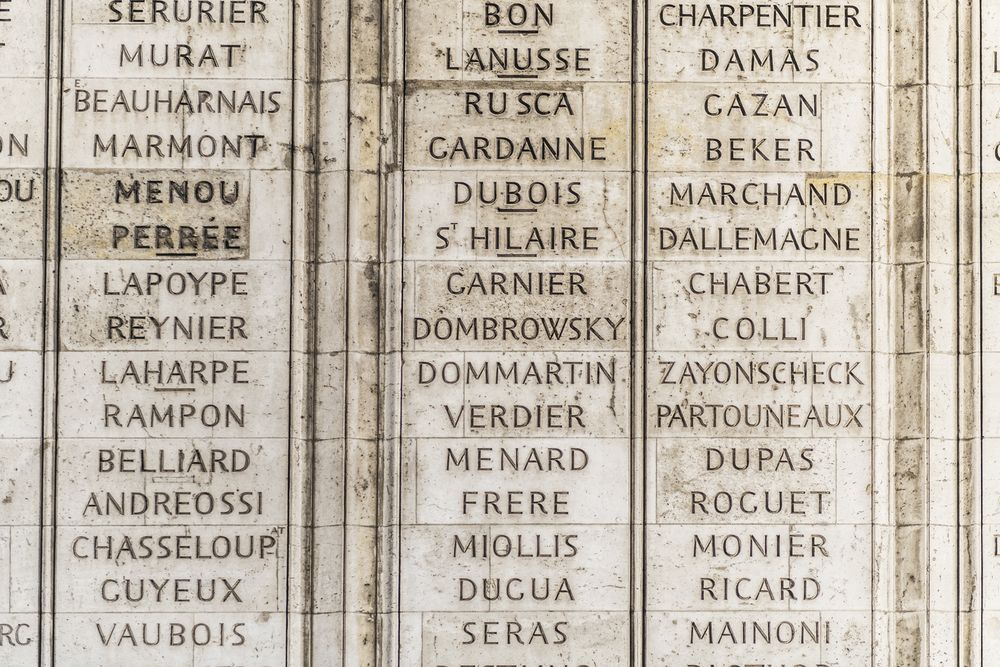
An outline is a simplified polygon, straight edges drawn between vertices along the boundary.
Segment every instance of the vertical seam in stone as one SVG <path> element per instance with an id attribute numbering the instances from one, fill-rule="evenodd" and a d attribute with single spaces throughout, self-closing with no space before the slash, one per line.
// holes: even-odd
<path id="1" fill-rule="evenodd" d="M 51 188 L 54 172 L 52 168 L 52 150 L 58 151 L 58 141 L 52 143 L 50 134 L 53 130 L 52 86 L 53 82 L 53 44 L 52 35 L 53 5 L 56 0 L 46 0 L 45 21 L 45 114 L 43 184 L 43 235 L 42 252 L 43 256 L 42 357 L 42 385 L 41 428 L 39 447 L 39 554 L 37 614 L 38 632 L 37 660 L 40 667 L 45 659 L 46 633 L 50 628 L 46 620 L 47 559 L 45 552 L 47 544 L 46 511 L 49 485 L 47 472 L 49 459 L 46 453 L 48 439 L 53 432 L 51 428 L 55 407 L 56 388 L 51 379 L 55 365 L 49 357 L 50 338 L 59 327 L 56 321 L 50 322 L 50 310 L 54 304 L 48 292 L 57 287 L 57 283 L 53 284 L 50 262 L 54 256 L 50 248 L 52 226 L 56 220 Z M 54 539 L 52 539 L 52 553 L 54 558 Z M 61 22 L 61 11 L 57 17 Z"/>

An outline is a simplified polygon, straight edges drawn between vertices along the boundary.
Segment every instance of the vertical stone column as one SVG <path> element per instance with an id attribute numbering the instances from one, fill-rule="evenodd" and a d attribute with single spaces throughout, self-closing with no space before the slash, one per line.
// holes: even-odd
<path id="1" fill-rule="evenodd" d="M 713 5 L 650 3 L 647 26 L 647 372 L 646 661 L 650 664 L 884 664 L 874 658 L 873 507 L 873 221 L 874 15 L 870 3 L 821 2 L 800 7 L 749 5 L 750 11 L 728 18 Z"/>
<path id="2" fill-rule="evenodd" d="M 311 662 L 305 664 L 343 665 L 345 557 L 346 490 L 344 484 L 346 437 L 350 422 L 347 410 L 348 390 L 348 342 L 345 331 L 352 285 L 346 274 L 348 242 L 348 114 L 351 11 L 349 1 L 311 3 L 311 22 L 317 27 L 310 61 L 316 72 L 316 141 L 314 197 L 309 203 L 316 217 L 316 311 L 314 321 L 316 339 L 315 392 L 312 408 L 315 429 L 310 500 L 313 530 L 308 566 L 312 576 Z"/>
<path id="3" fill-rule="evenodd" d="M 963 161 L 966 177 L 970 182 L 965 219 L 969 228 L 969 268 L 965 278 L 970 282 L 963 288 L 966 340 L 965 351 L 969 359 L 966 369 L 969 389 L 966 393 L 966 409 L 963 414 L 964 434 L 969 440 L 968 450 L 964 458 L 963 498 L 965 505 L 963 530 L 968 537 L 963 544 L 966 556 L 961 579 L 967 591 L 963 596 L 968 620 L 963 626 L 964 664 L 976 666 L 985 664 L 986 591 L 985 566 L 992 547 L 992 536 L 985 526 L 986 439 L 984 429 L 986 412 L 985 389 L 985 355 L 984 342 L 986 306 L 988 293 L 983 242 L 987 239 L 984 226 L 986 142 L 983 135 L 984 85 L 988 69 L 993 69 L 987 45 L 986 23 L 989 19 L 985 4 L 979 0 L 971 0 L 969 9 L 970 19 L 963 50 L 967 55 L 971 79 L 966 99 L 968 129 L 963 134 L 967 153 Z"/>
<path id="4" fill-rule="evenodd" d="M 374 611 L 376 584 L 375 527 L 376 523 L 379 402 L 378 346 L 381 335 L 380 290 L 379 128 L 381 31 L 379 4 L 368 0 L 334 3 L 317 3 L 315 23 L 321 27 L 318 44 L 318 180 L 314 203 L 317 216 L 317 353 L 314 413 L 316 440 L 313 456 L 312 503 L 315 528 L 311 560 L 314 583 L 312 650 L 311 665 L 373 665 L 376 658 Z"/>
<path id="5" fill-rule="evenodd" d="M 0 1 L 0 87 L 6 100 L 0 115 L 0 501 L 0 663 L 17 667 L 38 664 L 41 590 L 42 452 L 43 425 L 46 415 L 43 358 L 46 323 L 46 232 L 50 211 L 46 201 L 47 134 L 48 130 L 47 57 L 48 6 L 46 2 Z"/>
<path id="6" fill-rule="evenodd" d="M 980 140 L 980 187 L 978 204 L 980 353 L 981 466 L 979 496 L 982 526 L 981 547 L 981 616 L 980 627 L 981 665 L 987 665 L 1000 648 L 996 630 L 1000 625 L 1000 490 L 1000 419 L 997 408 L 1000 397 L 1000 324 L 995 313 L 1000 299 L 1000 185 L 1000 123 L 996 116 L 1000 103 L 1000 7 L 983 1 L 980 5 L 980 71 L 978 104 Z"/>
<path id="7" fill-rule="evenodd" d="M 893 383 L 890 390 L 895 416 L 888 432 L 893 444 L 891 455 L 893 499 L 889 507 L 888 556 L 895 570 L 890 589 L 890 664 L 919 666 L 928 664 L 928 632 L 927 439 L 926 297 L 925 244 L 927 183 L 926 178 L 926 16 L 922 5 L 893 0 L 890 11 L 893 36 L 890 40 L 889 99 L 890 112 L 889 175 L 888 278 L 895 322 L 885 348 Z"/>
<path id="8" fill-rule="evenodd" d="M 320 180 L 321 165 L 329 150 L 345 144 L 338 131 L 347 123 L 340 94 L 324 100 L 321 85 L 328 61 L 346 58 L 347 45 L 344 39 L 328 45 L 320 25 L 329 12 L 328 3 L 294 0 L 290 25 L 292 85 L 294 89 L 292 140 L 290 151 L 290 257 L 289 441 L 286 632 L 285 665 L 311 665 L 316 658 L 313 645 L 315 616 L 323 620 L 330 611 L 328 590 L 336 590 L 342 579 L 342 569 L 323 562 L 323 557 L 342 543 L 336 530 L 330 531 L 317 507 L 338 506 L 329 500 L 343 498 L 342 475 L 328 476 L 330 459 L 338 460 L 338 442 L 329 438 L 343 429 L 343 379 L 330 372 L 329 359 L 342 349 L 343 336 L 336 335 L 344 318 L 341 284 L 320 282 L 331 264 L 331 256 L 322 252 L 330 237 L 328 230 L 340 230 L 339 219 L 328 219 L 318 204 L 324 194 Z M 326 655 L 338 654 L 343 640 L 336 634 L 323 647 Z M 319 632 L 326 632 L 329 626 L 320 623 Z M 317 497 L 317 487 L 322 487 L 325 495 Z"/>
<path id="9" fill-rule="evenodd" d="M 964 156 L 968 153 L 968 101 L 961 94 L 969 82 L 968 59 L 962 51 L 968 32 L 968 3 L 935 0 L 927 4 L 927 129 L 924 148 L 927 157 L 926 220 L 923 258 L 926 264 L 927 400 L 927 466 L 926 489 L 928 544 L 927 572 L 928 626 L 926 636 L 927 664 L 938 666 L 967 665 L 962 654 L 961 597 L 963 593 L 962 575 L 969 561 L 959 526 L 968 510 L 961 495 L 966 483 L 968 442 L 962 415 L 968 411 L 965 351 L 970 327 L 965 293 L 972 285 L 965 277 L 969 264 L 970 221 L 968 217 L 968 180 L 962 176 Z"/>
<path id="10" fill-rule="evenodd" d="M 632 657 L 630 615 L 634 585 L 630 534 L 636 482 L 632 474 L 632 261 L 636 248 L 632 227 L 632 5 L 615 1 L 517 3 L 416 0 L 405 4 L 402 63 L 401 190 L 389 208 L 401 240 L 387 243 L 401 258 L 402 294 L 394 299 L 400 337 L 398 436 L 387 448 L 383 472 L 398 475 L 382 496 L 397 506 L 386 508 L 385 570 L 397 588 L 386 586 L 388 665 L 524 664 L 628 665 Z"/>
<path id="11" fill-rule="evenodd" d="M 969 262 L 968 229 L 963 223 L 963 203 L 969 200 L 961 174 L 962 156 L 968 149 L 963 134 L 961 91 L 968 74 L 960 49 L 962 26 L 968 15 L 965 3 L 936 2 L 914 3 L 895 1 L 884 5 L 889 19 L 884 75 L 887 85 L 888 133 L 886 137 L 888 182 L 885 284 L 891 324 L 878 346 L 892 380 L 888 395 L 880 395 L 879 404 L 892 405 L 891 420 L 879 423 L 892 443 L 890 462 L 892 496 L 884 506 L 886 525 L 884 561 L 894 572 L 887 590 L 889 603 L 888 660 L 897 665 L 962 665 L 960 615 L 962 591 L 961 574 L 967 567 L 967 551 L 958 529 L 966 503 L 960 495 L 968 480 L 963 478 L 963 412 L 967 410 L 961 355 L 969 322 L 964 306 L 962 264 Z"/>
<path id="12" fill-rule="evenodd" d="M 297 619 L 289 616 L 289 525 L 301 522 L 289 498 L 299 496 L 300 466 L 293 458 L 308 431 L 301 423 L 302 379 L 303 325 L 293 322 L 307 301 L 302 294 L 303 234 L 296 178 L 303 178 L 301 164 L 292 156 L 300 121 L 293 63 L 295 6 L 291 1 L 163 3 L 73 0 L 65 4 L 61 139 L 58 441 L 55 459 L 54 665 L 279 665 L 301 654 Z"/>
<path id="13" fill-rule="evenodd" d="M 379 441 L 383 395 L 379 361 L 386 337 L 394 334 L 384 328 L 386 323 L 382 310 L 385 294 L 382 265 L 385 216 L 381 205 L 380 170 L 382 154 L 382 54 L 386 39 L 380 0 L 351 0 L 348 162 L 348 284 L 352 286 L 348 301 L 348 358 L 347 445 L 344 471 L 345 497 L 345 550 L 343 566 L 345 575 L 345 612 L 344 665 L 363 667 L 377 664 L 376 641 L 377 552 Z"/>
<path id="14" fill-rule="evenodd" d="M 979 605 L 977 595 L 980 585 L 978 569 L 982 535 L 978 529 L 979 507 L 977 500 L 979 460 L 978 369 L 979 291 L 977 287 L 978 265 L 977 176 L 978 137 L 977 79 L 979 71 L 978 8 L 975 0 L 957 2 L 956 27 L 956 143 L 957 197 L 956 204 L 958 237 L 956 241 L 957 253 L 957 355 L 958 404 L 956 416 L 958 445 L 957 493 L 958 499 L 957 521 L 958 525 L 956 585 L 957 589 L 957 663 L 962 667 L 978 664 Z"/>

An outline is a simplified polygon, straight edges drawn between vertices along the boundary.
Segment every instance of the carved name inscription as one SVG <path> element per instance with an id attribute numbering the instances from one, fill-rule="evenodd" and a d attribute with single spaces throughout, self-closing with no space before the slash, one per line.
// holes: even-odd
<path id="1" fill-rule="evenodd" d="M 450 667 L 532 663 L 603 667 L 629 664 L 631 465 L 631 173 L 631 6 L 611 0 L 529 3 L 420 0 L 406 3 L 403 351 L 400 609 L 400 664 Z"/>
<path id="2" fill-rule="evenodd" d="M 286 0 L 239 0 L 187 3 L 77 0 L 68 3 L 63 69 L 62 136 L 59 394 L 55 542 L 55 665 L 72 665 L 81 650 L 101 665 L 276 667 L 285 664 L 288 526 L 291 179 L 289 171 L 293 105 L 291 39 L 292 3 Z"/>
<path id="3" fill-rule="evenodd" d="M 647 55 L 648 261 L 646 272 L 650 356 L 647 360 L 648 507 L 646 538 L 647 577 L 646 658 L 654 664 L 827 666 L 872 664 L 871 379 L 872 375 L 871 258 L 871 11 L 868 4 L 825 2 L 804 4 L 654 3 L 649 6 Z"/>

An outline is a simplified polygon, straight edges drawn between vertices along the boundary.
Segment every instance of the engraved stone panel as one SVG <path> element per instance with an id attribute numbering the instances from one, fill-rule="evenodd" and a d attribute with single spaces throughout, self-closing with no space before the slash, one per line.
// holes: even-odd
<path id="1" fill-rule="evenodd" d="M 284 664 L 287 645 L 289 482 L 289 416 L 292 210 L 290 160 L 294 97 L 292 80 L 292 2 L 286 1 L 170 3 L 75 0 L 66 3 L 61 132 L 58 440 L 56 468 L 54 664 L 192 666 L 232 664 L 262 667 Z"/>
<path id="2" fill-rule="evenodd" d="M 1000 10 L 993 0 L 821 0 L 773 2 L 598 0 L 0 0 L 0 667 L 990 667 L 1000 646 L 1000 329 L 992 312 L 1000 291 Z"/>
<path id="3" fill-rule="evenodd" d="M 629 3 L 596 0 L 568 3 L 417 1 L 405 3 L 405 103 L 403 198 L 402 386 L 399 511 L 399 665 L 531 664 L 629 665 L 631 584 L 631 347 L 631 135 L 632 9 Z"/>
<path id="4" fill-rule="evenodd" d="M 648 20 L 647 125 L 647 385 L 646 660 L 653 665 L 785 664 L 862 665 L 872 664 L 872 460 L 871 387 L 872 157 L 871 8 L 866 4 L 819 2 L 801 6 L 753 4 L 729 17 L 715 4 L 650 3 Z"/>

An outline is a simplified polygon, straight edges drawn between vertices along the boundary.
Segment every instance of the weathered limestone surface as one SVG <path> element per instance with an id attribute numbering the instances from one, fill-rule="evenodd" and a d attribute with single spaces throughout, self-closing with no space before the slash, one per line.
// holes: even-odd
<path id="1" fill-rule="evenodd" d="M 647 239 L 647 434 L 647 658 L 655 664 L 708 664 L 734 642 L 746 663 L 873 664 L 873 428 L 872 424 L 873 308 L 872 159 L 874 18 L 870 7 L 833 5 L 838 11 L 774 26 L 765 13 L 752 13 L 739 32 L 714 25 L 691 26 L 677 8 L 653 5 L 648 26 Z M 771 55 L 775 66 L 751 66 L 754 53 Z"/>
<path id="2" fill-rule="evenodd" d="M 635 484 L 630 471 L 631 384 L 633 380 L 630 279 L 636 240 L 631 231 L 631 9 L 628 3 L 597 0 L 538 7 L 523 18 L 506 7 L 455 2 L 409 2 L 405 4 L 402 139 L 400 357 L 401 372 L 399 436 L 397 613 L 399 665 L 462 664 L 468 660 L 627 665 L 630 652 L 630 522 Z M 509 55 L 507 62 L 489 62 L 490 48 Z"/>
<path id="3" fill-rule="evenodd" d="M 806 2 L 579 0 L 0 0 L 0 667 L 319 667 L 724 667 L 983 667 L 996 664 L 1000 638 L 1000 330 L 992 306 L 1000 293 L 1000 6 L 992 0 L 813 0 Z"/>
<path id="4" fill-rule="evenodd" d="M 43 500 L 42 471 L 42 438 L 47 409 L 43 383 L 46 318 L 46 228 L 51 212 L 46 203 L 46 136 L 50 105 L 46 82 L 46 36 L 48 28 L 46 6 L 20 7 L 16 12 L 0 3 L 0 87 L 5 92 L 6 108 L 0 116 L 0 407 L 0 483 L 3 511 L 0 527 L 0 581 L 4 582 L 0 605 L 0 632 L 6 631 L 2 650 L 3 662 L 12 666 L 35 665 L 39 658 L 40 624 Z"/>
<path id="5" fill-rule="evenodd" d="M 192 13 L 181 3 L 110 3 L 80 0 L 64 4 L 60 69 L 58 285 L 52 568 L 52 663 L 62 665 L 278 664 L 294 653 L 292 605 L 299 583 L 289 570 L 299 559 L 297 468 L 303 439 L 296 414 L 305 408 L 299 383 L 301 303 L 301 217 L 297 215 L 296 104 L 293 3 L 203 3 Z"/>

